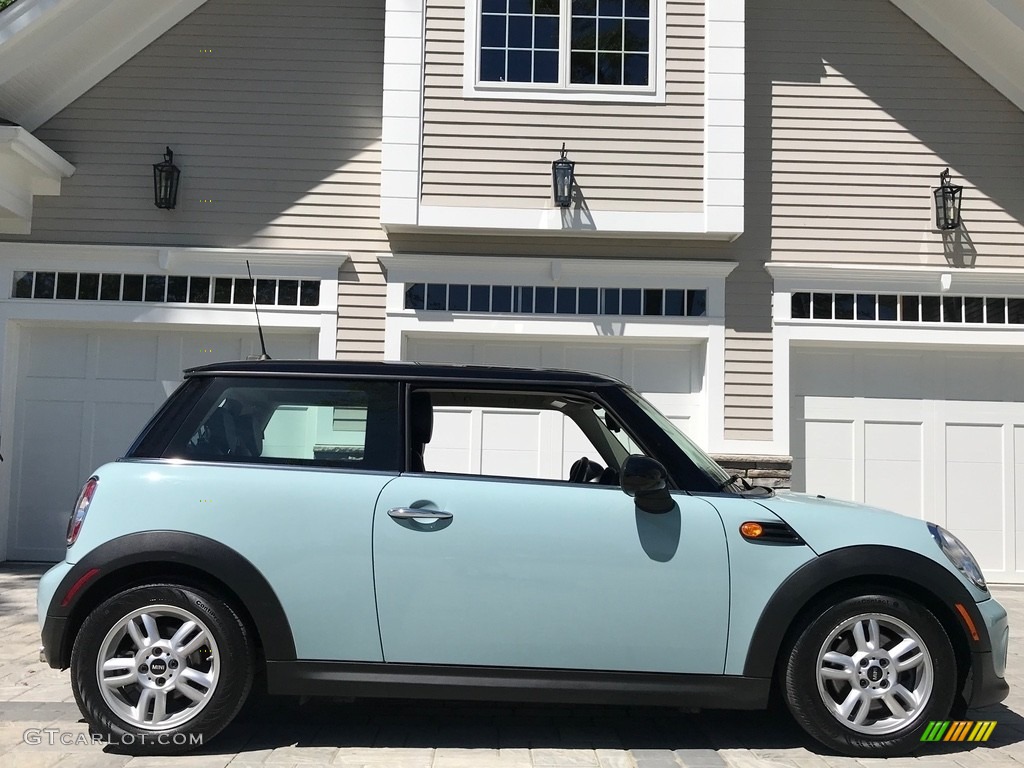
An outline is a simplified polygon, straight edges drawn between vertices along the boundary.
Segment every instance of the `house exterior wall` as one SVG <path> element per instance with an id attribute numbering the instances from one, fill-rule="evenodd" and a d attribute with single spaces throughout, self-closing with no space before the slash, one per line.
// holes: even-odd
<path id="1" fill-rule="evenodd" d="M 461 0 L 426 0 L 421 201 L 425 204 L 464 206 L 471 197 L 476 205 L 509 208 L 534 208 L 546 205 L 552 195 L 550 165 L 564 140 L 571 159 L 577 162 L 577 181 L 591 210 L 699 211 L 704 198 L 704 129 L 705 71 L 704 0 L 671 0 L 664 20 L 666 36 L 665 104 L 610 103 L 597 97 L 588 102 L 566 101 L 555 97 L 527 100 L 464 97 L 464 68 L 471 67 L 475 52 L 466 53 L 466 3 Z"/>
<path id="2" fill-rule="evenodd" d="M 380 156 L 384 4 L 367 1 L 298 0 L 284 4 L 262 0 L 211 0 L 39 128 L 34 135 L 77 166 L 58 198 L 37 198 L 31 235 L 12 238 L 21 241 L 325 250 L 348 253 L 339 284 L 338 354 L 347 357 L 379 357 L 383 350 L 383 281 L 376 255 L 388 247 L 379 222 Z M 153 205 L 151 164 L 160 160 L 167 145 L 182 173 L 177 209 L 163 212 Z"/>

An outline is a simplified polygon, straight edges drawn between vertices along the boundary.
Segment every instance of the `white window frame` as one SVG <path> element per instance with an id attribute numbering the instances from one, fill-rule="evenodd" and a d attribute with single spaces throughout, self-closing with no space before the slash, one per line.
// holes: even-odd
<path id="1" fill-rule="evenodd" d="M 561 0 L 559 64 L 560 83 L 505 83 L 479 80 L 481 0 L 466 0 L 463 96 L 467 98 L 548 101 L 653 103 L 665 103 L 666 29 L 667 0 L 651 0 L 649 67 L 648 86 L 569 84 L 571 17 L 571 0 Z"/>

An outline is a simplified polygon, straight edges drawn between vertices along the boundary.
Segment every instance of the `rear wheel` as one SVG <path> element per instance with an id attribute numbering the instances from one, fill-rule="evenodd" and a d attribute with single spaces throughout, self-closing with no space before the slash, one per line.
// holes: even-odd
<path id="1" fill-rule="evenodd" d="M 211 739 L 232 720 L 246 699 L 253 678 L 253 655 L 245 626 L 228 604 L 214 596 L 183 586 L 159 585 L 132 588 L 110 598 L 89 615 L 78 634 L 72 653 L 72 683 L 76 701 L 94 730 L 118 749 L 133 754 L 174 754 L 196 748 Z"/>
<path id="2" fill-rule="evenodd" d="M 817 741 L 840 752 L 860 756 L 890 756 L 908 753 L 920 743 L 920 736 L 930 720 L 946 719 L 953 705 L 957 675 L 956 663 L 950 641 L 941 624 L 925 607 L 903 596 L 877 594 L 846 598 L 805 623 L 781 669 L 785 700 L 798 723 Z"/>

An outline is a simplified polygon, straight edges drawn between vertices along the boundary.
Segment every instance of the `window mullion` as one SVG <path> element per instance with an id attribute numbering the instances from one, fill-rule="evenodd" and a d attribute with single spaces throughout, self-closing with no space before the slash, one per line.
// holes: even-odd
<path id="1" fill-rule="evenodd" d="M 571 40 L 571 0 L 562 0 L 560 4 L 560 9 L 561 29 L 559 59 L 560 63 L 559 75 L 560 79 L 559 86 L 562 88 L 569 88 L 569 68 Z"/>

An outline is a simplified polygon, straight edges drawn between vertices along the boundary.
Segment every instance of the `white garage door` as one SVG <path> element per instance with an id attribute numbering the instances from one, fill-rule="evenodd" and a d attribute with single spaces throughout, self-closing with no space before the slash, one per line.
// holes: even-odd
<path id="1" fill-rule="evenodd" d="M 98 465 L 122 456 L 146 421 L 180 381 L 183 368 L 215 362 L 240 359 L 259 351 L 255 332 L 126 330 L 29 327 L 22 331 L 18 368 L 14 428 L 9 444 L 5 439 L 3 455 L 12 462 L 10 560 L 60 560 L 68 516 L 82 483 Z M 316 357 L 316 337 L 311 334 L 267 334 L 267 348 L 276 359 Z"/>
<path id="2" fill-rule="evenodd" d="M 945 350 L 912 348 L 892 352 L 863 349 L 792 351 L 794 488 L 830 497 L 863 502 L 941 524 L 963 539 L 976 555 L 990 580 L 1024 582 L 1024 387 L 1024 362 L 1018 354 L 956 353 Z"/>
<path id="3" fill-rule="evenodd" d="M 701 345 L 558 341 L 517 341 L 470 339 L 431 339 L 414 337 L 406 339 L 406 358 L 413 361 L 553 368 L 595 372 L 609 375 L 631 384 L 698 443 L 706 443 L 706 411 L 703 387 L 705 348 Z M 570 420 L 549 412 L 530 414 L 489 409 L 483 414 L 455 408 L 437 410 L 434 435 L 425 455 L 430 468 L 450 471 L 557 478 L 565 478 L 572 463 L 583 454 L 595 460 L 590 444 Z M 507 431 L 515 429 L 519 437 L 518 445 L 524 445 L 523 434 L 532 436 L 536 450 L 510 452 L 505 449 Z"/>

